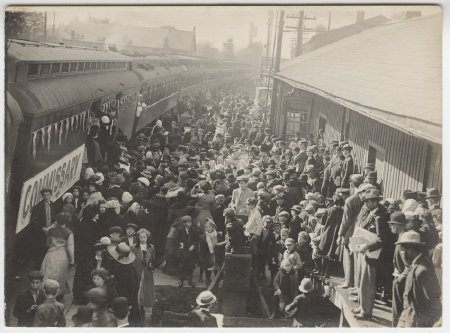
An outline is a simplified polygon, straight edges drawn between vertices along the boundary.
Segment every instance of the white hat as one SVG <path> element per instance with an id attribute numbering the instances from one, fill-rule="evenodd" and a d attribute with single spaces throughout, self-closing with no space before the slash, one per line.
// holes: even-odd
<path id="1" fill-rule="evenodd" d="M 122 199 L 121 197 L 123 203 L 127 204 L 131 202 L 133 200 L 133 196 L 128 192 L 123 192 L 122 197 Z"/>
<path id="2" fill-rule="evenodd" d="M 147 187 L 151 184 L 150 183 L 148 179 L 144 177 L 138 177 L 140 178 L 136 179 L 142 183 Z"/>
<path id="3" fill-rule="evenodd" d="M 86 169 L 84 173 L 84 177 L 83 175 L 84 180 L 89 180 L 90 177 L 95 174 L 94 170 L 90 167 L 86 168 Z"/>
<path id="4" fill-rule="evenodd" d="M 148 160 L 148 159 L 152 159 L 152 152 L 151 151 L 147 151 L 145 155 L 145 159 Z"/>
<path id="5" fill-rule="evenodd" d="M 216 297 L 211 291 L 207 290 L 206 291 L 202 291 L 197 297 L 196 299 L 196 303 L 201 306 L 207 305 L 215 303 L 217 299 Z"/>
<path id="6" fill-rule="evenodd" d="M 119 215 L 120 213 L 120 204 L 118 200 L 112 199 L 114 200 L 108 200 L 105 205 L 107 209 L 108 208 L 114 208 L 116 214 Z"/>
<path id="7" fill-rule="evenodd" d="M 101 178 L 97 181 L 96 180 L 96 184 L 101 185 L 102 185 L 105 178 L 104 177 L 103 173 L 99 172 L 94 175 L 96 175 Z"/>
<path id="8" fill-rule="evenodd" d="M 71 196 L 73 199 L 73 194 L 69 192 L 67 192 L 62 196 L 62 200 L 65 201 L 67 197 Z"/>
<path id="9" fill-rule="evenodd" d="M 156 122 L 156 126 L 161 127 L 162 127 L 162 121 L 161 120 L 157 120 Z"/>
<path id="10" fill-rule="evenodd" d="M 109 117 L 105 116 L 102 116 L 101 118 L 101 122 L 104 124 L 109 124 L 110 122 L 110 121 Z"/>

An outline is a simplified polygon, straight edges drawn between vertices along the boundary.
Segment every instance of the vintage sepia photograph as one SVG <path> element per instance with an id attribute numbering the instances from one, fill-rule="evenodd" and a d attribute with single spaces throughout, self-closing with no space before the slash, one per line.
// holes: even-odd
<path id="1" fill-rule="evenodd" d="M 443 124 L 443 8 L 438 5 L 348 5 L 290 5 L 125 4 L 85 5 L 69 3 L 54 5 L 12 4 L 4 7 L 4 232 L 3 275 L 4 323 L 5 327 L 138 328 L 189 327 L 228 328 L 443 328 L 442 258 Z"/>

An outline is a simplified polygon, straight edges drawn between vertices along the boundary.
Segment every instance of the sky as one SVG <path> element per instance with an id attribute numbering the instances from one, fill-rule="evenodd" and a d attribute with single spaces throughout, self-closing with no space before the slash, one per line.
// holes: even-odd
<path id="1" fill-rule="evenodd" d="M 33 7 L 34 10 L 47 11 L 49 16 L 49 24 L 53 24 L 53 12 L 55 12 L 55 26 L 69 22 L 72 18 L 76 17 L 81 21 L 85 21 L 89 16 L 101 18 L 108 18 L 113 22 L 129 25 L 155 27 L 169 25 L 182 30 L 192 30 L 195 26 L 197 43 L 208 42 L 220 49 L 223 42 L 229 38 L 234 40 L 235 49 L 245 48 L 249 41 L 250 22 L 257 27 L 257 33 L 253 40 L 255 42 L 261 42 L 264 46 L 267 42 L 268 21 L 269 12 L 273 11 L 275 20 L 277 11 L 284 10 L 286 15 L 297 15 L 302 9 L 306 16 L 316 18 L 306 22 L 305 27 L 314 29 L 317 25 L 321 24 L 328 28 L 329 13 L 331 13 L 331 29 L 354 23 L 357 11 L 364 10 L 366 19 L 378 15 L 384 15 L 389 18 L 406 10 L 421 10 L 423 15 L 438 13 L 440 8 L 433 6 L 382 6 L 377 6 L 102 6 L 85 6 Z M 286 31 L 283 36 L 282 56 L 289 59 L 291 40 L 297 35 Z M 296 26 L 299 20 L 285 18 L 285 26 Z M 305 43 L 313 34 L 304 34 Z"/>

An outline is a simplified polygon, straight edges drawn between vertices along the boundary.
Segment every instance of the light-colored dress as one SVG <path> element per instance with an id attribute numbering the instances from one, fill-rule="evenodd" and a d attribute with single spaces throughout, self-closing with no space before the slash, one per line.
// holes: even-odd
<path id="1" fill-rule="evenodd" d="M 195 206 L 199 214 L 193 219 L 193 224 L 200 226 L 202 231 L 204 230 L 204 226 L 208 218 L 212 219 L 212 213 L 217 206 L 214 195 L 210 193 L 205 193 L 198 197 Z"/>
<path id="2" fill-rule="evenodd" d="M 44 277 L 44 281 L 47 279 L 52 279 L 58 281 L 60 286 L 58 293 L 58 295 L 64 295 L 70 292 L 70 287 L 68 282 L 69 264 L 74 264 L 74 237 L 71 230 L 65 226 L 55 225 L 50 228 L 48 232 L 47 240 L 50 245 L 41 266 L 41 272 Z"/>

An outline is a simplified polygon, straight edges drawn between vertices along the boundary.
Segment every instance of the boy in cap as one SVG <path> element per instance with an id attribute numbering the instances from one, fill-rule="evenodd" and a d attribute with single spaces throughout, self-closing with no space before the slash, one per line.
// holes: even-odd
<path id="1" fill-rule="evenodd" d="M 25 290 L 24 290 L 17 295 L 16 300 L 15 306 L 13 311 L 13 315 L 17 318 L 17 327 L 32 327 L 35 316 L 35 312 L 37 307 L 44 302 L 45 298 L 43 291 L 41 290 L 43 275 L 38 271 L 31 271 L 28 273 L 29 287 Z"/>
<path id="2" fill-rule="evenodd" d="M 302 263 L 300 255 L 294 249 L 295 241 L 291 238 L 286 238 L 285 243 L 286 249 L 283 254 L 282 260 L 288 260 L 291 262 L 292 266 L 296 273 L 303 267 L 303 263 Z"/>
<path id="3" fill-rule="evenodd" d="M 45 299 L 43 303 L 36 308 L 36 312 L 33 325 L 35 327 L 66 327 L 66 322 L 64 314 L 64 305 L 56 300 L 56 296 L 59 288 L 59 283 L 54 280 L 48 279 L 44 281 L 43 288 Z"/>

